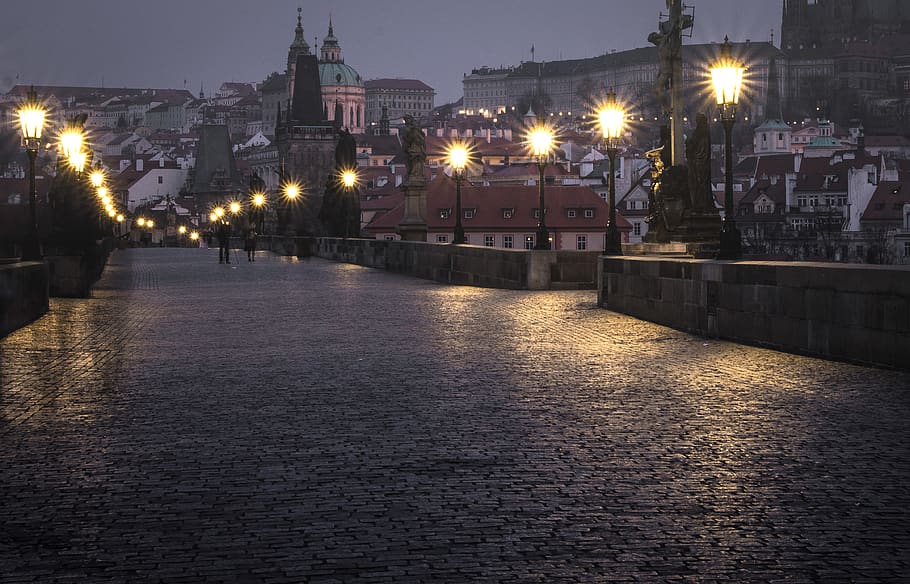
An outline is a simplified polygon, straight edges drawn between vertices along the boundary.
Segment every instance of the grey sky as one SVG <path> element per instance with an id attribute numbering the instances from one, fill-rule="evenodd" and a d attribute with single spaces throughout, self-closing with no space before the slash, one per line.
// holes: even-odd
<path id="1" fill-rule="evenodd" d="M 647 45 L 646 36 L 657 27 L 658 12 L 665 9 L 665 0 L 422 0 L 341 0 L 320 2 L 293 0 L 157 0 L 148 3 L 131 0 L 42 1 L 16 2 L 0 21 L 0 92 L 17 83 L 124 86 L 147 87 L 186 87 L 196 93 L 202 82 L 208 92 L 224 81 L 261 81 L 270 71 L 283 71 L 296 20 L 298 5 L 302 7 L 305 38 L 311 46 L 326 35 L 330 11 L 345 60 L 365 78 L 404 77 L 420 79 L 437 89 L 437 105 L 461 96 L 461 76 L 478 66 L 514 65 L 529 58 L 532 43 L 538 60 L 581 58 Z M 695 5 L 696 23 L 692 42 L 721 41 L 726 33 L 733 40 L 768 40 L 773 29 L 777 43 L 781 20 L 781 0 L 688 0 Z"/>

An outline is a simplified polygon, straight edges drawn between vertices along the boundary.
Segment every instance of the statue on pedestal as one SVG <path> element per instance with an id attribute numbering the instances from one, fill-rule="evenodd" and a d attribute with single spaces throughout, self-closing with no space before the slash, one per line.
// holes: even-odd
<path id="1" fill-rule="evenodd" d="M 411 114 L 404 117 L 405 125 L 405 129 L 402 141 L 403 148 L 405 152 L 407 160 L 407 168 L 409 183 L 416 180 L 425 181 L 424 171 L 426 159 L 426 139 L 419 125 Z"/>

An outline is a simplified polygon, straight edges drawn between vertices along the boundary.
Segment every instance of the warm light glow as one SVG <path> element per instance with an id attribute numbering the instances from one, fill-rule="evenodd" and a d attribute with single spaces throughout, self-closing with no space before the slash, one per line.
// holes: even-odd
<path id="1" fill-rule="evenodd" d="M 118 222 L 122 222 L 125 220 L 125 216 L 122 214 L 117 214 L 116 217 L 116 221 Z"/>
<path id="2" fill-rule="evenodd" d="M 223 216 L 225 212 L 224 208 L 223 208 L 219 206 L 214 209 L 214 215 L 219 219 Z"/>
<path id="3" fill-rule="evenodd" d="M 98 196 L 103 200 L 104 198 L 109 196 L 109 190 L 107 187 L 102 186 L 98 187 L 97 192 Z"/>
<path id="4" fill-rule="evenodd" d="M 146 221 L 146 226 L 150 229 L 152 229 L 154 227 L 155 223 L 153 220 L 150 219 Z"/>
<path id="5" fill-rule="evenodd" d="M 297 184 L 289 183 L 284 186 L 284 194 L 287 199 L 292 200 L 296 200 L 300 195 L 300 188 Z"/>
<path id="6" fill-rule="evenodd" d="M 141 227 L 145 225 L 146 221 L 143 217 L 141 217 L 137 219 L 137 225 Z"/>
<path id="7" fill-rule="evenodd" d="M 22 135 L 25 140 L 41 139 L 45 121 L 46 111 L 36 100 L 29 99 L 19 108 L 18 113 Z"/>
<path id="8" fill-rule="evenodd" d="M 449 162 L 454 169 L 459 172 L 463 171 L 466 167 L 469 155 L 467 148 L 462 144 L 459 143 L 454 145 L 449 149 L 448 154 Z"/>
<path id="9" fill-rule="evenodd" d="M 101 197 L 101 201 L 103 205 L 107 206 L 111 203 L 111 199 L 109 196 L 105 195 Z"/>
<path id="10" fill-rule="evenodd" d="M 553 132 L 548 128 L 544 126 L 539 126 L 532 129 L 529 134 L 528 139 L 533 155 L 539 158 L 549 155 L 552 147 L 553 139 Z"/>
<path id="11" fill-rule="evenodd" d="M 199 239 L 199 233 L 195 231 L 193 231 L 189 236 L 191 240 L 195 241 Z"/>
<path id="12" fill-rule="evenodd" d="M 254 193 L 251 198 L 253 206 L 260 207 L 264 205 L 266 201 L 266 196 L 262 193 Z"/>
<path id="13" fill-rule="evenodd" d="M 241 209 L 241 206 L 239 202 L 234 201 L 229 204 L 229 209 L 232 214 L 236 214 L 240 213 Z"/>
<path id="14" fill-rule="evenodd" d="M 620 138 L 622 134 L 625 112 L 621 105 L 616 101 L 615 94 L 611 91 L 603 108 L 600 109 L 598 113 L 601 130 L 605 139 L 610 140 L 615 140 Z"/>
<path id="15" fill-rule="evenodd" d="M 116 216 L 116 212 L 112 207 L 108 212 L 109 217 L 113 218 Z"/>
<path id="16" fill-rule="evenodd" d="M 351 190 L 356 184 L 357 180 L 357 175 L 356 170 L 348 169 L 341 172 L 341 182 L 345 189 Z"/>
<path id="17" fill-rule="evenodd" d="M 73 157 L 80 153 L 83 144 L 84 138 L 83 132 L 79 128 L 68 127 L 61 132 L 59 136 L 59 140 L 62 156 L 72 162 Z"/>
<path id="18" fill-rule="evenodd" d="M 210 222 L 214 222 L 216 221 L 218 217 L 217 216 L 213 211 L 211 214 L 210 212 L 209 218 Z"/>
<path id="19" fill-rule="evenodd" d="M 178 227 L 178 233 L 182 235 L 185 234 L 186 234 L 187 230 L 186 226 L 184 225 L 182 225 Z"/>
<path id="20" fill-rule="evenodd" d="M 104 206 L 105 210 L 110 213 L 111 212 L 115 211 L 115 209 L 113 205 L 109 203 Z"/>
<path id="21" fill-rule="evenodd" d="M 732 57 L 732 47 L 727 37 L 721 50 L 721 57 L 711 70 L 717 105 L 734 105 L 738 104 L 745 68 Z"/>
<path id="22" fill-rule="evenodd" d="M 69 162 L 72 168 L 77 172 L 81 173 L 84 171 L 87 161 L 88 156 L 86 152 L 77 152 L 69 158 Z"/>
<path id="23" fill-rule="evenodd" d="M 104 173 L 99 170 L 94 170 L 90 175 L 90 180 L 93 187 L 99 189 L 99 195 L 101 189 L 104 182 Z"/>

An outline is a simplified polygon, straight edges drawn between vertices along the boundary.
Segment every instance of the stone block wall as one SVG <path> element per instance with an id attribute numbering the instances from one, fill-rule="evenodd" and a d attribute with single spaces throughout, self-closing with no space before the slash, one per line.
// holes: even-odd
<path id="1" fill-rule="evenodd" d="M 49 281 L 47 264 L 41 262 L 18 262 L 20 263 L 0 264 L 0 338 L 38 318 L 49 310 Z"/>
<path id="2" fill-rule="evenodd" d="M 597 302 L 605 308 L 689 332 L 821 357 L 910 369 L 910 271 L 907 267 L 798 262 L 725 262 L 676 258 L 601 257 Z"/>
<path id="3" fill-rule="evenodd" d="M 316 238 L 313 247 L 314 256 L 381 269 L 445 283 L 495 288 L 540 290 L 553 289 L 595 289 L 598 252 L 532 251 L 517 249 L 503 249 L 480 246 L 437 244 L 433 243 L 363 239 Z"/>

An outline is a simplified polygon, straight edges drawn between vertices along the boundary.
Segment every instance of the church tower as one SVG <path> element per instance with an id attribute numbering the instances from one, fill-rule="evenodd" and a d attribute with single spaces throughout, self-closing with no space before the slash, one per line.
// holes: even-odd
<path id="1" fill-rule="evenodd" d="M 297 58 L 301 55 L 310 55 L 310 48 L 305 39 L 302 24 L 302 9 L 298 7 L 298 14 L 294 40 L 289 47 L 286 72 L 288 96 L 292 101 L 295 82 Z"/>

